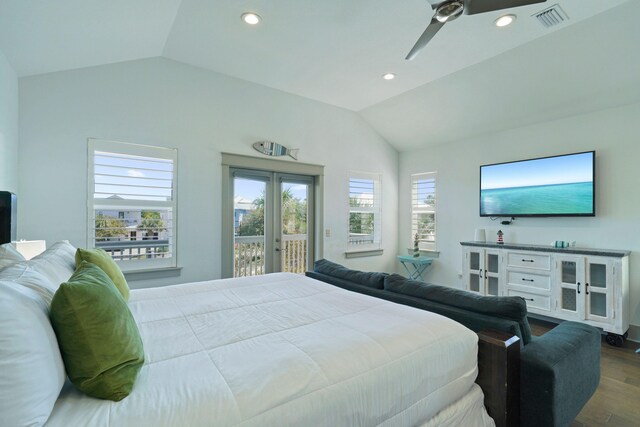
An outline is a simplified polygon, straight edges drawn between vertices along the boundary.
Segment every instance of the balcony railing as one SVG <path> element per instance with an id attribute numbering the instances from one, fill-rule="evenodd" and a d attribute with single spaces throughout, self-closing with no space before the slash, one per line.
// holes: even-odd
<path id="1" fill-rule="evenodd" d="M 142 259 L 169 258 L 172 256 L 170 248 L 169 240 L 151 240 L 119 241 L 99 241 L 95 243 L 95 247 L 102 249 L 111 255 L 114 260 L 118 261 L 122 261 Z"/>
<path id="2" fill-rule="evenodd" d="M 234 239 L 234 277 L 238 277 L 259 275 L 265 273 L 265 255 L 264 236 L 236 236 Z M 283 235 L 280 249 L 281 261 L 281 271 L 302 274 L 306 271 L 308 258 L 307 249 L 307 234 L 297 234 L 295 235 Z"/>

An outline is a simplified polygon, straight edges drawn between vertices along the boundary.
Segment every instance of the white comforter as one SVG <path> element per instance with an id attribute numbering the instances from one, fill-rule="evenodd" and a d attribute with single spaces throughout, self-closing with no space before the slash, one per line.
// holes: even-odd
<path id="1" fill-rule="evenodd" d="M 60 395 L 47 426 L 291 426 L 336 426 L 415 425 L 430 419 L 448 405 L 465 395 L 471 388 L 477 373 L 477 336 L 459 324 L 439 315 L 351 292 L 299 275 L 280 273 L 265 276 L 211 281 L 132 291 L 130 307 L 138 324 L 145 347 L 146 360 L 133 391 L 129 397 L 117 403 L 87 397 L 67 384 Z"/>

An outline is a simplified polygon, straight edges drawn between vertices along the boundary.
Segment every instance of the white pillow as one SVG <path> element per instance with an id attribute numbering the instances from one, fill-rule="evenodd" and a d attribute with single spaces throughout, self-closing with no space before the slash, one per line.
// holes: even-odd
<path id="1" fill-rule="evenodd" d="M 13 264 L 21 261 L 25 261 L 24 255 L 20 254 L 12 243 L 7 243 L 0 246 L 0 270 Z"/>
<path id="2" fill-rule="evenodd" d="M 60 284 L 67 281 L 75 271 L 75 256 L 76 248 L 71 245 L 68 241 L 62 241 L 54 244 L 44 252 L 31 260 L 22 262 L 15 263 L 1 270 L 0 271 L 0 281 L 7 281 L 7 284 L 24 286 L 31 289 L 39 294 L 48 307 L 50 306 L 52 299 Z"/>
<path id="3" fill-rule="evenodd" d="M 42 426 L 48 419 L 65 381 L 65 370 L 55 334 L 49 320 L 48 309 L 40 297 L 30 289 L 23 287 L 10 286 L 4 282 L 0 282 L 0 426 Z"/>
<path id="4" fill-rule="evenodd" d="M 66 282 L 75 271 L 75 258 L 76 248 L 71 245 L 68 241 L 62 241 L 54 244 L 48 248 L 41 254 L 26 262 L 35 270 L 42 274 L 55 285 L 54 293 L 62 282 Z"/>
<path id="5" fill-rule="evenodd" d="M 0 281 L 5 281 L 5 284 L 12 286 L 20 285 L 29 288 L 39 294 L 48 307 L 50 306 L 52 299 L 60 284 L 61 283 L 54 283 L 43 274 L 35 270 L 30 264 L 30 262 L 18 262 L 0 271 Z"/>

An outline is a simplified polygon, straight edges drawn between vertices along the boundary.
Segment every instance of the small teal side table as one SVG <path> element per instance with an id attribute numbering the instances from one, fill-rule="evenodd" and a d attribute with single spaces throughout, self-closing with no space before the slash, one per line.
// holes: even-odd
<path id="1" fill-rule="evenodd" d="M 422 274 L 432 263 L 433 259 L 431 258 L 422 256 L 418 257 L 414 257 L 409 255 L 410 256 L 397 256 L 397 258 L 403 266 L 409 275 L 409 279 L 416 280 L 424 281 Z"/>

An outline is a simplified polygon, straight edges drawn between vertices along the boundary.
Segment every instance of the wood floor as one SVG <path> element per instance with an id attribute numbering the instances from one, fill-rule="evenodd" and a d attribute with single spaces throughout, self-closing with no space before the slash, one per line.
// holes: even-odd
<path id="1" fill-rule="evenodd" d="M 594 395 L 571 425 L 571 427 L 593 427 L 597 426 L 618 427 L 640 427 L 640 354 L 634 353 L 640 344 L 630 341 L 626 341 L 624 347 L 620 348 L 609 346 L 603 339 L 601 355 L 601 377 L 599 386 Z M 554 324 L 536 320 L 531 320 L 531 325 L 534 335 L 540 335 L 553 328 Z"/>

